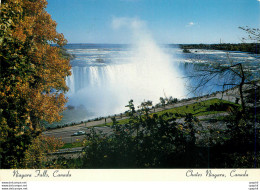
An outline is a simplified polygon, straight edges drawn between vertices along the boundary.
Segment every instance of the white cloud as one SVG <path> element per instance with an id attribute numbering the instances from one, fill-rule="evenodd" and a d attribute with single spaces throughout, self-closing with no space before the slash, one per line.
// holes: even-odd
<path id="1" fill-rule="evenodd" d="M 190 27 L 191 26 L 195 24 L 192 22 L 189 23 Z"/>
<path id="2" fill-rule="evenodd" d="M 193 22 L 189 22 L 186 26 L 186 27 L 190 27 L 195 25 L 197 24 Z"/>

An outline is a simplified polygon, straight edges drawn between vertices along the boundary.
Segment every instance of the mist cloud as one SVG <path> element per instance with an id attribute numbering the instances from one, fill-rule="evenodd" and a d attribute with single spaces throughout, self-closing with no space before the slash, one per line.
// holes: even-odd
<path id="1" fill-rule="evenodd" d="M 122 17 L 113 17 L 112 20 L 112 25 L 113 29 L 119 29 L 125 27 L 127 27 L 131 29 L 140 29 L 144 27 L 146 26 L 144 25 L 146 25 L 144 21 L 143 21 L 138 18 Z"/>

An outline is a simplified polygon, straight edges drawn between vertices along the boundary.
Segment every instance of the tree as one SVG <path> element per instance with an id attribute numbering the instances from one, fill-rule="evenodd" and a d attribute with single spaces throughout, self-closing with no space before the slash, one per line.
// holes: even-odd
<path id="1" fill-rule="evenodd" d="M 32 140 L 32 144 L 30 144 L 28 148 L 25 152 L 25 156 L 23 166 L 28 169 L 46 168 L 50 169 L 51 168 L 59 168 L 60 166 L 61 165 L 57 165 L 51 161 L 51 157 L 49 159 L 47 154 L 55 152 L 65 144 L 59 139 L 53 137 L 49 137 L 40 135 Z"/>
<path id="2" fill-rule="evenodd" d="M 247 31 L 248 37 L 244 38 L 241 39 L 245 41 L 246 41 L 250 40 L 254 42 L 259 43 L 260 39 L 260 29 L 258 28 L 251 28 L 247 26 L 245 27 L 239 27 L 239 29 L 241 29 L 245 31 L 246 33 Z"/>
<path id="3" fill-rule="evenodd" d="M 162 97 L 160 97 L 160 101 L 162 106 L 165 107 L 166 102 L 164 98 Z"/>
<path id="4" fill-rule="evenodd" d="M 149 100 L 147 101 L 142 102 L 140 106 L 138 107 L 141 108 L 141 112 L 145 115 L 144 116 L 148 117 L 149 116 L 149 112 L 152 106 L 152 101 Z"/>
<path id="5" fill-rule="evenodd" d="M 243 89 L 244 84 L 250 84 L 250 72 L 245 71 L 244 67 L 241 63 L 233 64 L 232 62 L 224 65 L 220 63 L 215 63 L 198 67 L 197 68 L 196 73 L 191 77 L 195 77 L 199 80 L 195 87 L 195 90 L 202 88 L 212 81 L 214 80 L 218 81 L 213 85 L 221 86 L 223 87 L 223 91 L 231 87 L 233 87 L 238 86 L 240 99 L 243 112 L 245 111 L 245 105 Z"/>
<path id="6" fill-rule="evenodd" d="M 124 107 L 128 107 L 129 109 L 129 115 L 131 116 L 135 115 L 133 114 L 136 113 L 135 108 L 133 102 L 132 98 L 129 102 L 129 104 Z"/>
<path id="7" fill-rule="evenodd" d="M 56 24 L 45 10 L 47 4 L 46 0 L 3 0 L 0 7 L 1 15 L 0 20 L 1 24 L 0 29 L 0 97 L 0 118 L 1 136 L 0 141 L 1 167 L 7 168 L 12 167 L 17 167 L 24 157 L 24 152 L 33 139 L 41 133 L 41 128 L 40 121 L 43 120 L 50 122 L 56 121 L 62 119 L 60 114 L 64 109 L 66 101 L 64 94 L 68 89 L 65 80 L 66 76 L 70 75 L 70 68 L 69 59 L 64 58 L 61 54 L 60 46 L 67 44 L 63 34 L 56 33 Z"/>

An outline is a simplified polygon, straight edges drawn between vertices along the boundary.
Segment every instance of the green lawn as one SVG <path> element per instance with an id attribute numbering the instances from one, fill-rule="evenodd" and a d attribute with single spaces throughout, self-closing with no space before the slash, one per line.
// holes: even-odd
<path id="1" fill-rule="evenodd" d="M 177 113 L 183 115 L 190 113 L 194 115 L 194 116 L 198 116 L 214 114 L 219 113 L 226 112 L 227 110 L 214 111 L 210 111 L 208 110 L 210 106 L 218 103 L 224 103 L 232 105 L 236 107 L 238 106 L 238 105 L 228 101 L 215 98 L 216 99 L 212 99 L 196 103 L 195 103 L 185 106 L 178 107 L 162 111 L 155 113 L 159 116 L 167 112 L 170 113 L 176 114 Z"/>
<path id="2" fill-rule="evenodd" d="M 79 142 L 69 143 L 64 144 L 64 145 L 61 149 L 71 148 L 82 147 L 83 146 L 83 142 L 81 141 L 77 141 Z"/>

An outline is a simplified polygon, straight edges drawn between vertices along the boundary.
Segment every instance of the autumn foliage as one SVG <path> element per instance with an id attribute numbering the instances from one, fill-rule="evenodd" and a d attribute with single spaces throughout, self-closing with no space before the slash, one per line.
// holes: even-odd
<path id="1" fill-rule="evenodd" d="M 0 125 L 0 144 L 0 167 L 5 168 L 14 167 L 18 167 L 24 157 L 24 152 L 35 137 L 41 133 L 40 121 L 43 120 L 50 122 L 61 120 L 61 113 L 64 109 L 66 101 L 64 94 L 68 89 L 65 82 L 66 76 L 70 75 L 70 67 L 69 60 L 62 57 L 60 47 L 66 44 L 64 36 L 56 31 L 56 22 L 52 20 L 50 15 L 45 10 L 47 4 L 46 0 L 3 0 L 1 4 L 0 29 Z"/>
<path id="2" fill-rule="evenodd" d="M 65 144 L 59 139 L 57 139 L 53 137 L 47 137 L 41 135 L 34 139 L 33 139 L 32 143 L 25 152 L 25 157 L 23 163 L 24 168 L 34 169 L 41 168 L 49 168 L 47 169 L 54 168 L 59 168 L 60 166 L 56 163 L 52 161 L 52 159 L 51 155 L 47 155 L 55 152 Z"/>

